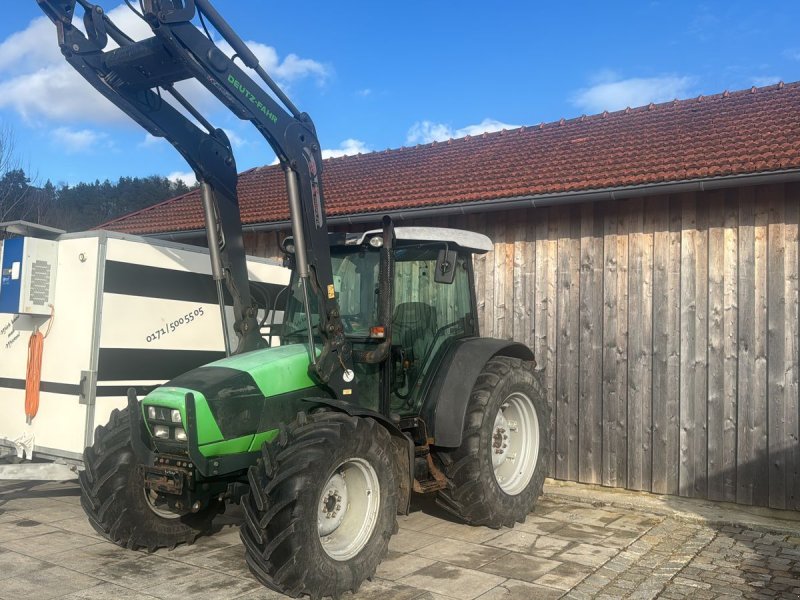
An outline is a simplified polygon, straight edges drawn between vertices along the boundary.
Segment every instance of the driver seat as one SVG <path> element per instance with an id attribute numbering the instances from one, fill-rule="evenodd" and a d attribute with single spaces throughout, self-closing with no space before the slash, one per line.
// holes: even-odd
<path id="1" fill-rule="evenodd" d="M 426 355 L 437 329 L 436 314 L 434 307 L 422 302 L 405 302 L 397 306 L 394 314 L 392 338 L 407 352 L 411 354 L 410 359 L 420 367 L 423 366 L 417 361 L 422 361 Z"/>

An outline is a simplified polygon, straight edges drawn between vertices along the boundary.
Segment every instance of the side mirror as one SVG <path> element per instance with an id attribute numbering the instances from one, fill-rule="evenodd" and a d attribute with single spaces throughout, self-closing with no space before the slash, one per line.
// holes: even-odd
<path id="1" fill-rule="evenodd" d="M 434 277 L 434 281 L 438 283 L 452 284 L 455 276 L 457 261 L 457 252 L 453 250 L 445 249 L 439 251 L 436 263 L 436 267 Z"/>

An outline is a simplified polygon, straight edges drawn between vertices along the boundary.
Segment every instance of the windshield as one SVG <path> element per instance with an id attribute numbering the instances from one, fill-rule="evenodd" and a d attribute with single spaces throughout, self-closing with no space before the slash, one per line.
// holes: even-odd
<path id="1" fill-rule="evenodd" d="M 379 252 L 375 250 L 343 248 L 332 248 L 331 258 L 334 286 L 345 334 L 351 337 L 368 337 L 370 328 L 377 323 Z M 284 327 L 284 337 L 302 335 L 307 339 L 307 324 L 299 278 L 294 277 L 292 291 L 287 308 L 287 316 Z M 313 332 L 316 336 L 316 327 L 319 322 L 319 313 L 315 297 L 310 293 L 309 301 Z"/>

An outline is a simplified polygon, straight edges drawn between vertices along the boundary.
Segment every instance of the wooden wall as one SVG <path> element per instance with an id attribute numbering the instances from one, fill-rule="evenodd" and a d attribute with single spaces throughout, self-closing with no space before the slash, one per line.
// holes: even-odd
<path id="1" fill-rule="evenodd" d="M 413 223 L 466 228 L 491 236 L 495 250 L 474 260 L 482 335 L 518 340 L 533 347 L 553 409 L 551 477 L 659 493 L 800 510 L 800 471 L 798 358 L 800 351 L 798 316 L 798 223 L 800 219 L 800 185 L 781 184 L 630 200 L 430 219 Z M 277 234 L 250 234 L 246 241 L 249 252 L 277 257 Z"/>

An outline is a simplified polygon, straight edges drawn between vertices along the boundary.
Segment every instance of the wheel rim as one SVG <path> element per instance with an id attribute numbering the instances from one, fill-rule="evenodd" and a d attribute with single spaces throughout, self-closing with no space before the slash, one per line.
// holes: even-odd
<path id="1" fill-rule="evenodd" d="M 323 488 L 318 504 L 318 531 L 323 549 L 333 559 L 339 561 L 348 560 L 358 554 L 368 542 L 376 525 L 380 506 L 380 487 L 376 470 L 366 461 L 359 458 L 352 458 L 342 462 L 335 470 Z"/>
<path id="2" fill-rule="evenodd" d="M 142 488 L 144 493 L 145 501 L 150 510 L 158 516 L 167 519 L 179 519 L 181 515 L 168 509 L 160 508 L 158 501 L 158 493 L 151 489 Z"/>
<path id="3" fill-rule="evenodd" d="M 503 492 L 509 495 L 517 495 L 527 487 L 533 476 L 538 459 L 539 447 L 539 426 L 538 415 L 531 399 L 521 392 L 514 392 L 506 398 L 497 413 L 491 437 L 490 451 L 495 478 Z"/>

